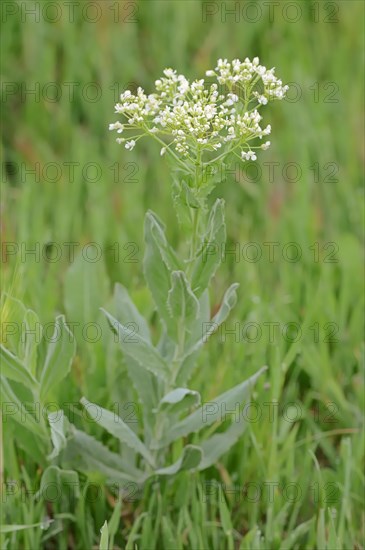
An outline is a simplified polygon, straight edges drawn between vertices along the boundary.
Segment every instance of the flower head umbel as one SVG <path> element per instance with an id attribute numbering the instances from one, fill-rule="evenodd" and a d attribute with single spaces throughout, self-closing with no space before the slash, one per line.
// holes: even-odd
<path id="1" fill-rule="evenodd" d="M 271 143 L 267 141 L 262 145 L 251 145 L 252 141 L 263 138 L 271 133 L 271 125 L 263 126 L 260 108 L 275 99 L 283 99 L 288 88 L 275 75 L 275 68 L 269 69 L 259 64 L 259 60 L 256 56 L 251 62 L 247 57 L 243 62 L 236 59 L 231 62 L 219 58 L 216 69 L 207 71 L 206 75 L 215 81 L 209 83 L 202 79 L 191 82 L 172 69 L 165 69 L 164 76 L 155 82 L 156 91 L 148 96 L 141 87 L 134 96 L 129 89 L 120 95 L 120 102 L 115 105 L 115 112 L 123 116 L 123 122 L 118 121 L 109 125 L 109 129 L 128 134 L 127 138 L 117 138 L 117 142 L 125 144 L 126 149 L 131 150 L 142 136 L 151 135 L 162 145 L 161 154 L 169 152 L 181 163 L 192 171 L 197 162 L 201 162 L 204 153 L 209 164 L 231 153 L 235 154 L 242 160 L 257 160 L 253 149 L 267 149 Z"/>

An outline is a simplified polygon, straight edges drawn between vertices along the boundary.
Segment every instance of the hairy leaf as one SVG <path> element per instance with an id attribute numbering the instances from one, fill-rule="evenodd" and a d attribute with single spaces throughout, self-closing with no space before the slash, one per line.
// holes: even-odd
<path id="1" fill-rule="evenodd" d="M 180 329 L 189 332 L 189 328 L 193 322 L 197 319 L 200 312 L 200 305 L 198 299 L 191 290 L 190 285 L 184 272 L 182 271 L 173 271 L 171 274 L 171 288 L 168 293 L 167 305 L 172 319 L 170 321 L 167 327 L 172 337 L 176 339 Z"/>
<path id="2" fill-rule="evenodd" d="M 217 199 L 210 213 L 208 221 L 206 234 L 203 237 L 201 246 L 194 264 L 192 278 L 192 288 L 195 294 L 199 297 L 209 285 L 210 280 L 214 275 L 221 262 L 222 256 L 224 252 L 223 248 L 226 241 L 226 230 L 224 212 L 224 199 Z"/>
<path id="3" fill-rule="evenodd" d="M 196 469 L 199 465 L 202 458 L 202 451 L 200 447 L 191 445 L 186 445 L 188 446 L 184 447 L 182 456 L 173 464 L 167 467 L 161 468 L 155 471 L 156 474 L 163 475 L 173 475 L 180 471 L 185 470 L 189 470 Z"/>
<path id="4" fill-rule="evenodd" d="M 191 408 L 200 405 L 201 399 L 200 394 L 196 391 L 185 388 L 175 388 L 175 389 L 166 394 L 161 400 L 158 407 L 158 411 L 163 411 L 167 414 L 173 414 L 171 415 L 179 414 Z"/>
<path id="5" fill-rule="evenodd" d="M 124 353 L 135 361 L 145 370 L 150 372 L 163 379 L 167 379 L 169 375 L 169 369 L 167 364 L 158 351 L 153 345 L 143 338 L 136 332 L 127 328 L 106 311 L 102 308 L 103 313 L 106 315 L 111 327 L 116 333 Z"/>
<path id="6" fill-rule="evenodd" d="M 145 238 L 144 273 L 145 279 L 150 290 L 154 301 L 160 315 L 161 319 L 167 327 L 170 320 L 170 314 L 168 310 L 167 302 L 168 292 L 170 288 L 170 272 L 182 269 L 175 253 L 168 243 L 165 234 L 165 227 L 155 214 L 148 210 L 145 219 Z"/>
<path id="7" fill-rule="evenodd" d="M 197 432 L 204 428 L 209 426 L 215 422 L 224 420 L 227 411 L 231 410 L 237 403 L 241 403 L 248 397 L 253 386 L 258 378 L 266 369 L 265 366 L 247 380 L 225 392 L 210 402 L 204 404 L 198 409 L 191 414 L 169 428 L 164 434 L 162 438 L 157 444 L 157 448 L 163 447 L 169 444 L 176 439 L 189 435 L 190 433 Z"/>
<path id="8" fill-rule="evenodd" d="M 154 465 L 154 459 L 148 450 L 131 428 L 116 414 L 101 407 L 94 403 L 90 403 L 84 396 L 80 401 L 85 408 L 87 408 L 89 413 L 97 424 L 101 426 L 122 443 L 126 445 L 142 455 L 146 459 L 149 464 Z M 92 406 L 92 411 L 89 410 Z"/>
<path id="9" fill-rule="evenodd" d="M 117 319 L 122 325 L 126 326 L 130 323 L 135 323 L 136 325 L 138 334 L 149 342 L 151 341 L 149 328 L 147 322 L 143 316 L 142 316 L 133 302 L 128 292 L 124 286 L 118 283 L 116 283 L 114 290 L 114 301 Z"/>
<path id="10" fill-rule="evenodd" d="M 19 382 L 32 389 L 36 388 L 38 384 L 36 380 L 23 362 L 14 355 L 6 348 L 2 345 L 0 345 L 0 351 L 1 373 L 4 377 L 14 381 Z"/>
<path id="11" fill-rule="evenodd" d="M 41 374 L 40 385 L 41 383 L 41 400 L 45 397 L 53 387 L 57 385 L 70 371 L 72 362 L 76 349 L 76 343 L 73 335 L 67 326 L 63 315 L 56 317 L 55 328 L 51 341 L 48 345 L 46 359 Z"/>

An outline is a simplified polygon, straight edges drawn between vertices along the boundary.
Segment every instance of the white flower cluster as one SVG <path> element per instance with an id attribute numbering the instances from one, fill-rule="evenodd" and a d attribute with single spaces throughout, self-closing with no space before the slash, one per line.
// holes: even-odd
<path id="1" fill-rule="evenodd" d="M 183 75 L 178 75 L 174 69 L 165 69 L 163 77 L 155 82 L 156 92 L 147 96 L 142 88 L 138 88 L 136 96 L 127 90 L 120 97 L 120 102 L 115 105 L 115 112 L 125 117 L 123 123 L 118 121 L 109 125 L 109 130 L 116 130 L 119 134 L 128 130 L 128 139 L 117 137 L 117 143 L 124 143 L 126 149 L 132 150 L 139 139 L 146 135 L 151 135 L 162 145 L 161 156 L 167 151 L 176 156 L 175 151 L 180 154 L 183 160 L 190 162 L 194 165 L 201 160 L 204 152 L 209 153 L 208 158 L 209 163 L 230 153 L 236 154 L 243 160 L 257 160 L 253 150 L 258 148 L 267 149 L 270 145 L 269 140 L 260 146 L 250 146 L 250 142 L 257 138 L 261 139 L 271 133 L 271 125 L 264 127 L 260 125 L 262 118 L 259 112 L 260 107 L 275 99 L 283 99 L 288 88 L 275 75 L 275 69 L 268 69 L 260 64 L 257 57 L 251 61 L 247 58 L 242 62 L 236 59 L 230 63 L 225 59 L 218 60 L 217 67 L 206 72 L 207 77 L 214 77 L 217 81 L 209 84 L 202 79 L 190 83 Z"/>

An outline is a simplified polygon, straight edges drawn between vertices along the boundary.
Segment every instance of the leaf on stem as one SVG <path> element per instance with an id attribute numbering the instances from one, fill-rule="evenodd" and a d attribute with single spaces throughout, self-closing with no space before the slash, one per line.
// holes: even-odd
<path id="1" fill-rule="evenodd" d="M 145 251 L 143 264 L 145 279 L 150 290 L 161 319 L 167 327 L 170 321 L 170 315 L 167 304 L 167 299 L 171 284 L 170 281 L 172 271 L 179 271 L 182 267 L 175 253 L 168 243 L 165 234 L 165 226 L 152 211 L 148 211 L 145 218 Z"/>
<path id="2" fill-rule="evenodd" d="M 101 407 L 94 403 L 90 402 L 84 397 L 79 401 L 87 409 L 93 420 L 121 442 L 142 455 L 149 464 L 154 465 L 154 459 L 146 447 L 130 427 L 116 414 Z"/>
<path id="3" fill-rule="evenodd" d="M 265 366 L 247 380 L 225 392 L 211 401 L 203 404 L 201 407 L 180 421 L 168 428 L 159 442 L 155 442 L 158 448 L 164 447 L 177 439 L 199 431 L 204 428 L 209 426 L 215 422 L 222 422 L 225 418 L 225 411 L 228 411 L 238 403 L 242 403 L 249 395 L 252 388 L 261 374 L 266 370 Z"/>
<path id="4" fill-rule="evenodd" d="M 226 230 L 224 210 L 224 199 L 217 199 L 210 213 L 207 225 L 207 229 L 202 239 L 193 268 L 191 285 L 195 294 L 199 297 L 208 286 L 211 279 L 214 275 L 221 262 L 224 251 L 224 247 L 226 240 Z"/>
<path id="5" fill-rule="evenodd" d="M 189 470 L 196 469 L 199 465 L 202 458 L 202 451 L 200 447 L 192 445 L 188 445 L 184 447 L 182 456 L 173 464 L 167 467 L 162 468 L 155 470 L 154 474 L 165 475 L 173 475 L 180 471 L 185 470 Z"/>
<path id="6" fill-rule="evenodd" d="M 118 337 L 118 341 L 121 345 L 122 349 L 126 356 L 137 362 L 143 369 L 151 372 L 158 377 L 167 380 L 169 375 L 169 369 L 167 364 L 154 346 L 138 334 L 138 332 L 131 330 L 122 324 L 110 314 L 102 308 L 101 309 L 106 316 L 112 329 L 114 330 Z"/>

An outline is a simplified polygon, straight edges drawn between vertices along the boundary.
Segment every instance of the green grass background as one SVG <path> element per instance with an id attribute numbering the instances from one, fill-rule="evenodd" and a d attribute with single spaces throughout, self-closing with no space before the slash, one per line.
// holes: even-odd
<path id="1" fill-rule="evenodd" d="M 227 324 L 227 329 L 250 322 L 259 324 L 263 334 L 257 342 L 236 341 L 228 334 L 224 345 L 218 333 L 206 348 L 192 383 L 207 400 L 249 376 L 266 363 L 270 369 L 253 396 L 263 413 L 261 420 L 250 423 L 245 435 L 219 465 L 200 476 L 181 476 L 175 483 L 149 487 L 133 502 L 124 502 L 114 543 L 116 548 L 166 548 L 360 549 L 364 547 L 363 409 L 363 211 L 361 190 L 363 151 L 363 3 L 359 1 L 321 2 L 277 2 L 213 2 L 151 1 L 136 2 L 96 2 L 102 14 L 95 23 L 93 7 L 83 12 L 88 2 L 77 2 L 71 22 L 67 3 L 59 2 L 59 21 L 51 7 L 36 20 L 23 12 L 36 4 L 44 11 L 46 2 L 5 2 L 17 11 L 12 17 L 2 13 L 2 177 L 2 243 L 19 243 L 18 254 L 7 255 L 3 248 L 2 287 L 37 312 L 42 323 L 52 322 L 57 313 L 74 312 L 83 323 L 99 320 L 98 307 L 108 304 L 115 281 L 125 283 L 142 311 L 154 322 L 151 300 L 142 277 L 143 216 L 150 207 L 166 222 L 170 239 L 177 246 L 181 239 L 170 200 L 170 167 L 155 144 L 141 141 L 131 154 L 116 143 L 106 126 L 117 119 L 113 112 L 118 92 L 140 85 L 148 91 L 165 67 L 172 67 L 192 78 L 200 78 L 220 57 L 239 58 L 259 56 L 265 66 L 276 66 L 282 81 L 292 83 L 288 100 L 267 107 L 265 121 L 272 123 L 271 149 L 259 155 L 260 173 L 236 164 L 216 190 L 226 201 L 229 245 L 241 247 L 237 261 L 229 255 L 215 278 L 212 298 L 216 306 L 229 283 L 240 282 L 239 301 Z M 107 487 L 93 503 L 84 478 L 84 493 L 75 501 L 57 499 L 52 505 L 32 495 L 24 502 L 20 490 L 3 505 L 3 523 L 32 524 L 51 516 L 56 520 L 48 530 L 31 528 L 8 535 L 8 548 L 91 548 L 98 545 L 101 525 L 111 517 L 116 499 Z M 79 337 L 77 357 L 70 376 L 59 387 L 53 398 L 56 403 L 76 402 L 83 395 L 107 408 L 114 402 L 133 397 L 126 383 L 121 354 L 113 347 L 89 343 Z M 42 469 L 47 465 L 46 454 L 27 452 L 27 442 L 16 424 L 4 424 L 5 479 L 37 489 Z M 68 292 L 64 284 L 70 263 L 65 243 L 77 242 L 76 250 L 94 241 L 103 253 L 101 261 L 89 264 Z M 294 344 L 279 331 L 271 342 L 267 323 L 299 323 L 303 334 Z M 263 252 L 260 261 L 249 262 L 243 245 L 252 242 Z M 297 262 L 288 261 L 294 249 L 285 246 L 294 242 L 302 255 Z M 270 419 L 267 404 L 278 401 L 280 414 Z M 218 483 L 208 500 L 203 490 L 213 479 Z M 291 485 L 301 490 L 297 499 L 281 488 Z M 258 498 L 244 492 L 248 483 L 256 484 Z M 38 242 L 40 257 L 23 254 Z M 47 262 L 42 252 L 55 256 L 60 246 L 61 259 Z M 278 243 L 271 262 L 267 242 Z M 84 428 L 98 437 L 105 437 L 89 423 Z M 277 163 L 272 179 L 268 163 Z M 68 163 L 76 163 L 72 179 Z M 204 19 L 207 8 L 217 13 Z M 333 329 L 336 341 L 328 341 Z M 267 483 L 275 484 L 271 495 Z M 224 11 L 235 8 L 236 16 Z"/>

